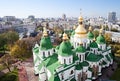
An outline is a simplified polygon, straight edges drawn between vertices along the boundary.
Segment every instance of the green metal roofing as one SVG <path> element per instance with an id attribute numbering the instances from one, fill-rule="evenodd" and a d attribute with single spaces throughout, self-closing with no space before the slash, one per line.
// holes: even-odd
<path id="1" fill-rule="evenodd" d="M 51 55 L 53 56 L 49 56 L 49 57 L 44 59 L 43 63 L 52 74 L 52 76 L 54 72 L 60 64 L 60 62 L 59 62 L 57 57 L 59 56 L 56 54 Z"/>
<path id="2" fill-rule="evenodd" d="M 71 36 L 75 35 L 75 30 L 73 30 L 71 34 Z"/>
<path id="3" fill-rule="evenodd" d="M 96 55 L 92 53 L 88 54 L 88 55 L 86 59 L 89 61 L 93 62 L 97 62 L 101 59 L 104 58 L 100 55 Z"/>
<path id="4" fill-rule="evenodd" d="M 51 42 L 50 37 L 42 37 L 40 43 L 40 49 L 42 50 L 46 50 L 54 48 L 53 47 L 52 43 Z"/>
<path id="5" fill-rule="evenodd" d="M 84 48 L 83 45 L 81 45 L 76 48 L 76 52 L 78 52 L 82 53 L 86 52 L 85 46 Z"/>
<path id="6" fill-rule="evenodd" d="M 82 66 L 89 66 L 89 63 L 86 61 L 84 61 L 80 64 L 82 64 Z"/>
<path id="7" fill-rule="evenodd" d="M 87 35 L 87 36 L 89 39 L 93 39 L 94 37 L 94 35 L 90 30 Z"/>
<path id="8" fill-rule="evenodd" d="M 106 42 L 104 36 L 100 34 L 97 38 L 96 42 L 99 44 L 105 44 Z"/>
<path id="9" fill-rule="evenodd" d="M 110 63 L 111 59 L 108 55 L 105 55 L 105 56 Z"/>
<path id="10" fill-rule="evenodd" d="M 110 53 L 110 56 L 113 60 L 113 56 L 112 53 Z"/>
<path id="11" fill-rule="evenodd" d="M 76 65 L 75 66 L 76 70 L 82 70 L 82 68 L 83 68 L 81 63 L 80 63 Z"/>
<path id="12" fill-rule="evenodd" d="M 64 56 L 68 56 L 73 54 L 70 43 L 67 41 L 63 41 L 60 45 L 58 52 L 59 55 Z"/>
<path id="13" fill-rule="evenodd" d="M 48 81 L 60 81 L 60 79 L 58 75 L 59 74 L 55 75 L 52 75 Z"/>
<path id="14" fill-rule="evenodd" d="M 69 80 L 72 81 L 76 81 L 74 77 L 73 79 Z"/>
<path id="15" fill-rule="evenodd" d="M 91 44 L 90 42 L 90 47 L 93 48 L 98 48 L 98 45 L 94 40 Z"/>
<path id="16" fill-rule="evenodd" d="M 33 52 L 37 54 L 39 53 L 39 47 L 35 47 L 37 48 L 33 48 Z"/>
<path id="17" fill-rule="evenodd" d="M 102 65 L 106 65 L 107 64 L 104 60 L 102 63 Z"/>

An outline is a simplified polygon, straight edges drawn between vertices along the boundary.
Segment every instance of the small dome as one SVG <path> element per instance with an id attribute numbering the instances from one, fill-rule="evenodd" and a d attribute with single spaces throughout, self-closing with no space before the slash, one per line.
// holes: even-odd
<path id="1" fill-rule="evenodd" d="M 93 39 L 94 37 L 94 35 L 90 30 L 87 35 L 88 39 Z"/>
<path id="2" fill-rule="evenodd" d="M 101 58 L 102 60 L 103 56 L 92 54 L 94 53 L 90 53 L 90 55 L 89 53 L 86 59 L 89 61 L 94 62 L 98 62 Z"/>
<path id="3" fill-rule="evenodd" d="M 67 56 L 72 55 L 73 52 L 72 51 L 71 46 L 69 42 L 70 41 L 63 41 L 60 45 L 58 52 L 59 55 L 63 56 Z"/>
<path id="4" fill-rule="evenodd" d="M 42 37 L 40 43 L 40 48 L 41 50 L 45 50 L 52 49 L 52 47 L 53 47 L 51 42 L 50 37 Z"/>
<path id="5" fill-rule="evenodd" d="M 100 34 L 97 38 L 97 41 L 95 41 L 99 44 L 105 44 L 105 40 L 104 36 Z"/>
<path id="6" fill-rule="evenodd" d="M 68 40 L 69 39 L 66 33 L 64 33 L 63 36 L 62 40 L 63 39 L 64 40 Z"/>
<path id="7" fill-rule="evenodd" d="M 78 52 L 82 53 L 86 52 L 85 46 L 84 48 L 83 45 L 81 45 L 76 48 L 76 52 Z"/>
<path id="8" fill-rule="evenodd" d="M 91 44 L 90 42 L 90 47 L 93 48 L 98 48 L 98 45 L 94 40 Z"/>

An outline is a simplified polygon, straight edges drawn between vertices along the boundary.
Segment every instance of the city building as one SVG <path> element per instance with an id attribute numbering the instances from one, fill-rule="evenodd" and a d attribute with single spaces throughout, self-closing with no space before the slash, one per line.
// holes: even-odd
<path id="1" fill-rule="evenodd" d="M 111 53 L 111 47 L 107 45 L 105 39 L 103 35 L 103 30 L 101 29 L 99 33 L 99 35 L 95 40 L 94 35 L 92 32 L 92 27 L 89 27 L 89 29 L 88 33 L 84 26 L 83 19 L 84 18 L 80 16 L 78 20 L 79 25 L 78 26 L 72 33 L 71 36 L 70 41 L 66 33 L 63 34 L 62 40 L 63 40 L 60 45 L 58 45 L 55 49 L 52 44 L 49 36 L 48 36 L 46 28 L 44 28 L 43 35 L 40 41 L 40 45 L 36 43 L 32 51 L 33 51 L 34 69 L 34 73 L 39 75 L 39 81 L 91 81 L 97 78 L 102 74 L 101 69 L 110 66 L 113 62 L 113 57 Z"/>
<path id="2" fill-rule="evenodd" d="M 113 23 L 113 24 L 116 23 L 116 12 L 109 12 L 108 15 L 108 22 Z"/>

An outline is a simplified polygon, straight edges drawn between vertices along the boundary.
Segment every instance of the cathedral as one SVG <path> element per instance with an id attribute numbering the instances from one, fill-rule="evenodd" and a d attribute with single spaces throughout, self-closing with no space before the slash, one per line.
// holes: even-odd
<path id="1" fill-rule="evenodd" d="M 98 37 L 95 38 L 93 33 L 92 31 L 92 27 L 90 26 L 88 30 L 88 33 L 84 26 L 83 19 L 83 18 L 81 15 L 78 19 L 78 27 L 75 28 L 75 30 L 73 30 L 69 39 L 66 33 L 63 34 L 61 44 L 55 47 L 52 45 L 50 37 L 48 35 L 46 28 L 44 28 L 43 32 L 43 36 L 41 37 L 40 44 L 35 44 L 35 45 L 32 51 L 33 51 L 34 70 L 35 75 L 39 75 L 39 81 L 90 81 L 94 80 L 99 77 L 99 76 L 103 74 L 101 72 L 102 68 L 105 68 L 109 66 L 113 63 L 113 57 L 111 52 L 111 48 L 108 44 L 107 46 L 106 43 L 105 39 L 103 35 L 103 29 L 100 29 Z"/>

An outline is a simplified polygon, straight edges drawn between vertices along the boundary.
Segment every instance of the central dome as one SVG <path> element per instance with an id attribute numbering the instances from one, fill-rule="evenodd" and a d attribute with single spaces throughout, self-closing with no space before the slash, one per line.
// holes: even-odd
<path id="1" fill-rule="evenodd" d="M 86 38 L 87 36 L 87 32 L 83 25 L 83 19 L 81 15 L 78 20 L 79 24 L 75 31 L 75 36 L 81 38 Z"/>

